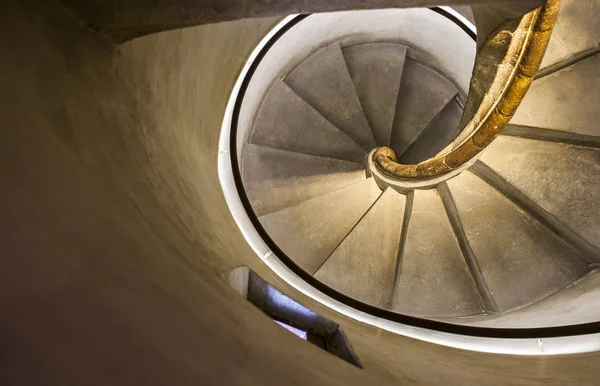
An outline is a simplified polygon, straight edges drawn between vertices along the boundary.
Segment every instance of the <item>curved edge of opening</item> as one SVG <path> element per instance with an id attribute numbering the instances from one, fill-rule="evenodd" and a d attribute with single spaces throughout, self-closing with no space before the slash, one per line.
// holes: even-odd
<path id="1" fill-rule="evenodd" d="M 478 39 L 477 38 L 477 29 L 475 25 L 462 15 L 451 7 L 449 6 L 437 6 L 429 9 L 447 18 L 453 22 L 458 26 L 474 40 Z"/>
<path id="2" fill-rule="evenodd" d="M 237 157 L 235 144 L 237 123 L 237 117 L 245 92 L 253 73 L 268 49 L 288 30 L 308 15 L 292 15 L 287 17 L 271 30 L 252 52 L 240 74 L 230 95 L 221 129 L 218 156 L 218 176 L 228 208 L 247 242 L 265 264 L 290 285 L 305 295 L 346 316 L 361 322 L 401 335 L 427 342 L 460 349 L 496 354 L 521 355 L 564 355 L 600 351 L 600 322 L 566 326 L 538 328 L 496 328 L 465 326 L 409 316 L 377 308 L 348 297 L 328 287 L 305 272 L 280 250 L 263 229 L 244 192 Z"/>

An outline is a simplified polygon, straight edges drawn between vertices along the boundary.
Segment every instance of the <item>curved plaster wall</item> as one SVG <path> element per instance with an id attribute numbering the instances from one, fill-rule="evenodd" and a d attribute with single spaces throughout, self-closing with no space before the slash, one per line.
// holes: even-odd
<path id="1" fill-rule="evenodd" d="M 156 385 L 239 384 L 248 385 L 481 384 L 498 385 L 565 384 L 594 385 L 598 378 L 597 353 L 558 357 L 522 357 L 476 353 L 443 347 L 396 335 L 355 321 L 322 306 L 284 283 L 252 253 L 240 234 L 223 199 L 216 171 L 218 135 L 229 92 L 248 54 L 277 19 L 261 19 L 204 26 L 151 35 L 116 47 L 87 29 L 73 15 L 50 2 L 9 2 L 0 14 L 0 47 L 5 54 L 0 62 L 0 93 L 3 122 L 0 146 L 0 171 L 3 183 L 0 193 L 2 268 L 0 272 L 1 342 L 0 383 L 8 385 Z M 241 298 L 219 278 L 221 272 L 245 264 L 290 296 L 343 326 L 365 369 L 355 368 L 286 332 Z"/>

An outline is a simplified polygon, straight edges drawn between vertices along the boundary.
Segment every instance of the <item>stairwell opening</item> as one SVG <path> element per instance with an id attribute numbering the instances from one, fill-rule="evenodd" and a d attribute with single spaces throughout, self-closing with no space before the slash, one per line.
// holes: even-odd
<path id="1" fill-rule="evenodd" d="M 285 243 L 285 238 L 276 239 L 276 233 L 268 228 L 263 220 L 273 214 L 304 203 L 328 193 L 316 189 L 313 197 L 302 197 L 296 202 L 287 202 L 278 207 L 270 207 L 248 197 L 255 193 L 255 197 L 265 197 L 269 191 L 280 191 L 293 187 L 293 180 L 286 178 L 285 173 L 273 173 L 273 178 L 262 183 L 267 189 L 250 191 L 261 184 L 252 185 L 252 178 L 243 179 L 244 171 L 270 170 L 255 160 L 267 160 L 278 166 L 286 164 L 281 162 L 275 162 L 276 158 L 295 157 L 294 161 L 299 163 L 311 157 L 317 157 L 338 171 L 337 175 L 347 176 L 353 173 L 364 178 L 364 168 L 353 169 L 355 163 L 362 166 L 363 160 L 359 160 L 360 147 L 369 146 L 369 138 L 363 138 L 353 132 L 345 133 L 358 147 L 346 139 L 350 152 L 329 157 L 323 154 L 297 155 L 308 148 L 283 149 L 278 148 L 281 142 L 271 146 L 251 143 L 252 127 L 256 121 L 258 111 L 270 86 L 277 81 L 283 94 L 292 94 L 296 91 L 287 89 L 302 85 L 302 75 L 297 75 L 295 80 L 285 78 L 303 61 L 324 47 L 299 45 L 301 53 L 291 59 L 295 63 L 274 68 L 268 56 L 270 52 L 263 51 L 250 59 L 249 72 L 245 72 L 232 97 L 236 104 L 230 103 L 231 109 L 234 113 L 231 120 L 226 119 L 223 125 L 220 158 L 224 161 L 219 165 L 225 165 L 228 175 L 221 181 L 226 193 L 236 190 L 239 195 L 234 199 L 227 197 L 232 212 L 246 238 L 255 251 L 279 276 L 308 296 L 352 318 L 392 331 L 436 343 L 480 351 L 525 354 L 542 354 L 565 352 L 564 348 L 555 346 L 550 350 L 552 339 L 558 341 L 562 335 L 583 335 L 595 331 L 593 325 L 583 325 L 567 330 L 556 329 L 528 330 L 493 328 L 471 328 L 468 324 L 471 319 L 477 321 L 478 316 L 483 320 L 490 319 L 494 307 L 486 306 L 487 312 L 477 305 L 482 302 L 478 294 L 493 278 L 485 277 L 478 283 L 471 283 L 469 276 L 477 276 L 482 268 L 469 263 L 470 246 L 467 242 L 474 244 L 472 240 L 465 239 L 460 228 L 448 218 L 448 195 L 441 197 L 436 186 L 449 184 L 451 193 L 457 192 L 461 183 L 474 184 L 479 182 L 470 177 L 473 173 L 477 175 L 477 165 L 465 164 L 465 169 L 473 169 L 459 176 L 465 170 L 456 170 L 456 174 L 448 175 L 442 180 L 418 181 L 405 188 L 378 183 L 380 190 L 387 190 L 388 196 L 393 195 L 388 191 L 393 190 L 404 195 L 417 192 L 416 206 L 419 212 L 426 213 L 432 201 L 436 203 L 435 219 L 430 220 L 422 216 L 411 219 L 409 226 L 400 226 L 394 223 L 394 229 L 403 228 L 402 234 L 410 233 L 426 235 L 427 231 L 415 233 L 414 229 L 429 229 L 428 221 L 437 226 L 436 231 L 450 236 L 443 241 L 452 248 L 452 258 L 455 263 L 448 266 L 460 268 L 460 275 L 468 278 L 464 280 L 465 293 L 469 293 L 470 308 L 461 315 L 444 315 L 444 312 L 413 312 L 415 309 L 391 310 L 356 296 L 351 292 L 338 289 L 337 284 L 330 280 L 334 275 L 327 276 L 329 282 L 322 280 L 326 275 L 317 276 L 314 272 L 303 270 L 302 263 Z M 353 53 L 345 48 L 372 43 L 359 41 L 353 36 L 344 36 L 345 42 L 339 46 L 346 61 Z M 352 241 L 352 234 L 369 234 L 354 223 L 339 243 L 335 244 L 336 249 L 344 250 L 346 240 Z M 328 113 L 328 106 L 321 100 L 312 100 L 308 104 L 322 116 Z M 464 98 L 460 99 L 457 95 L 446 110 L 450 111 L 463 108 Z M 408 259 L 398 260 L 396 271 L 411 274 L 406 268 L 411 268 Z M 275 46 L 274 52 L 281 49 L 281 45 L 275 47 L 279 32 L 284 31 L 284 26 L 275 35 L 274 39 L 260 49 L 269 50 Z M 437 289 L 439 293 L 450 293 L 438 288 L 446 288 L 443 284 L 437 287 L 424 285 L 421 294 L 428 294 Z M 580 347 L 571 346 L 568 350 L 587 350 L 592 343 L 579 340 Z M 317 168 L 313 171 L 298 174 L 302 177 L 324 175 L 323 171 Z M 458 216 L 463 219 L 468 211 L 461 207 L 466 204 L 458 202 Z M 429 126 L 433 133 L 438 121 L 444 121 L 433 117 L 432 124 L 425 127 L 423 134 Z M 340 193 L 340 189 L 353 184 L 343 182 L 332 190 Z M 299 97 L 306 102 L 314 96 L 309 93 L 305 93 Z M 244 164 L 244 151 L 255 159 Z M 453 276 L 449 269 L 438 271 L 439 275 Z M 406 296 L 394 304 L 407 304 L 410 296 Z M 419 248 L 414 245 L 407 255 L 412 257 Z M 290 17 L 287 23 L 298 23 L 303 20 Z M 373 177 L 372 168 L 367 168 L 367 179 Z M 373 192 L 362 184 L 366 197 Z M 444 304 L 451 304 L 451 300 L 438 302 L 440 310 Z M 489 296 L 497 296 L 500 292 L 492 288 Z M 327 180 L 315 184 L 316 188 L 325 186 Z M 378 123 L 366 116 L 366 120 L 369 125 Z M 426 254 L 417 261 L 424 262 L 431 254 Z M 570 279 L 581 273 L 579 269 L 567 278 Z M 378 280 L 364 281 L 375 285 L 381 284 Z M 267 135 L 254 137 L 260 140 L 269 139 Z M 411 305 L 419 306 L 423 302 L 413 301 Z M 353 158 L 334 162 L 329 159 Z M 401 244 L 405 244 L 411 238 L 409 234 Z M 344 122 L 340 121 L 335 127 L 344 127 Z M 499 196 L 495 205 L 504 203 Z M 543 351 L 539 343 L 542 337 L 544 342 Z M 394 200 L 380 200 L 390 205 Z M 494 263 L 499 259 L 484 257 Z M 332 40 L 322 43 L 331 46 Z M 279 232 L 279 225 L 271 228 Z M 264 88 L 257 87 L 257 83 L 262 83 Z M 272 98 L 273 101 L 280 102 L 280 98 Z M 360 216 L 361 221 L 370 216 Z M 296 145 L 306 138 L 299 138 Z M 432 241 L 420 237 L 420 241 Z M 344 253 L 338 253 L 336 257 L 340 258 Z M 521 280 L 526 284 L 533 280 Z M 379 139 L 373 131 L 374 140 Z M 302 94 L 303 90 L 298 90 L 296 94 Z M 313 214 L 323 215 L 316 210 Z M 298 221 L 287 223 L 297 225 Z M 499 234 L 492 235 L 499 240 Z M 334 47 L 330 52 L 339 51 Z M 483 190 L 487 187 L 476 185 Z M 549 282 L 546 278 L 538 281 Z M 439 247 L 435 252 L 443 252 Z M 319 264 L 315 267 L 321 267 L 326 264 Z M 444 252 L 436 254 L 443 257 Z M 269 71 L 273 77 L 269 80 Z M 420 264 L 411 264 L 414 268 Z M 257 63 L 266 58 L 264 63 Z M 511 207 L 511 214 L 516 211 Z M 302 239 L 302 232 L 297 232 Z M 338 39 L 330 36 L 330 40 Z M 331 126 L 323 122 L 323 126 Z M 512 308 L 505 307 L 509 312 Z M 451 183 L 450 179 L 457 181 Z M 342 206 L 341 201 L 336 201 Z M 412 151 L 419 147 L 413 147 Z M 368 212 L 372 209 L 364 209 Z M 428 243 L 416 243 L 422 245 Z"/>
<path id="2" fill-rule="evenodd" d="M 323 218 L 322 224 L 334 224 L 344 216 L 340 232 L 363 234 L 369 230 L 355 226 L 376 200 L 372 213 L 364 217 L 365 224 L 390 211 L 381 209 L 386 206 L 404 213 L 404 198 L 392 192 L 403 190 L 395 186 L 378 201 L 377 197 L 389 187 L 375 174 L 368 152 L 375 147 L 389 145 L 412 150 L 408 153 L 418 157 L 441 149 L 455 133 L 466 96 L 475 54 L 474 32 L 451 18 L 429 9 L 412 9 L 293 16 L 272 33 L 249 62 L 246 76 L 240 77 L 239 92 L 231 113 L 231 122 L 223 121 L 232 135 L 222 145 L 231 155 L 236 188 L 253 225 L 276 256 L 301 277 L 345 302 L 387 309 L 391 301 L 386 294 L 369 294 L 368 298 L 354 296 L 352 290 L 323 279 L 327 276 L 338 282 L 344 278 L 331 271 L 325 259 L 337 249 L 340 259 L 347 247 L 339 236 L 336 240 L 320 240 L 318 234 L 330 232 L 325 228 L 309 237 L 302 237 L 304 220 L 281 223 L 279 213 L 333 193 L 342 202 L 354 194 L 353 210 L 330 207 L 306 216 Z M 375 269 L 385 276 L 384 280 L 364 280 L 365 285 L 379 283 L 387 290 L 393 286 L 398 236 L 386 240 L 386 264 Z M 436 137 L 436 147 L 410 146 L 425 138 L 419 130 L 425 130 L 427 139 Z M 303 258 L 307 253 L 300 244 L 312 244 L 320 256 Z M 392 214 L 391 225 L 400 232 L 401 223 Z M 440 30 L 421 28 L 423 24 L 440 25 Z M 298 248 L 289 247 L 291 239 L 297 239 Z M 444 39 L 449 37 L 453 42 L 451 50 Z M 298 232 L 288 229 L 296 223 Z M 309 212 L 298 209 L 298 216 Z"/>

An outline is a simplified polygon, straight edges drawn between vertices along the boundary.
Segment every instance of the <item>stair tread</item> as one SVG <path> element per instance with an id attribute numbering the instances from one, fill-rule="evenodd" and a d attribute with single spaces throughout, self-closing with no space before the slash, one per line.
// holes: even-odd
<path id="1" fill-rule="evenodd" d="M 556 63 L 563 60 L 569 59 L 570 56 L 598 48 L 598 42 L 600 42 L 600 20 L 597 16 L 600 9 L 600 3 L 596 0 L 585 1 L 577 0 L 562 0 L 557 22 L 554 27 L 551 39 L 542 64 L 542 68 Z"/>
<path id="2" fill-rule="evenodd" d="M 515 124 L 565 131 L 579 134 L 600 136 L 600 126 L 597 122 L 597 102 L 600 97 L 600 79 L 597 75 L 600 71 L 600 54 L 566 68 L 553 74 L 534 81 L 511 122 Z"/>
<path id="3" fill-rule="evenodd" d="M 447 182 L 457 208 L 459 217 L 469 244 L 473 251 L 485 281 L 493 297 L 501 312 L 505 312 L 534 302 L 568 285 L 583 275 L 588 268 L 576 251 L 566 244 L 550 231 L 485 182 L 470 172 L 466 172 Z"/>
<path id="4" fill-rule="evenodd" d="M 297 153 L 251 144 L 245 144 L 241 154 L 242 165 L 241 169 L 242 179 L 247 196 L 257 216 L 260 216 L 292 206 L 315 197 L 323 195 L 365 179 L 364 165 L 358 163 Z"/>
<path id="5" fill-rule="evenodd" d="M 374 136 L 377 146 L 388 146 L 390 142 L 392 126 L 393 122 L 407 47 L 399 44 L 391 43 L 369 43 L 346 47 L 342 50 L 352 81 L 366 117 Z"/>
<path id="6" fill-rule="evenodd" d="M 576 322 L 580 324 L 597 322 L 600 318 L 600 308 L 596 302 L 600 296 L 600 271 L 593 271 L 568 287 L 548 296 L 538 302 L 503 315 L 477 317 L 463 320 L 464 324 L 486 327 L 503 328 L 532 328 L 555 327 L 574 324 L 574 316 L 575 312 L 577 316 Z"/>
<path id="7" fill-rule="evenodd" d="M 307 272 L 313 274 L 333 251 L 356 224 L 381 193 L 379 186 L 370 178 L 326 195 L 315 198 L 277 212 L 271 213 L 259 218 L 261 223 L 272 239 L 286 255 Z"/>
<path id="8" fill-rule="evenodd" d="M 395 269 L 406 201 L 406 197 L 388 188 L 379 199 L 316 273 L 315 278 L 340 292 L 360 301 L 382 308 L 389 308 L 395 277 Z"/>
<path id="9" fill-rule="evenodd" d="M 369 151 L 376 146 L 368 123 L 355 90 L 340 47 L 338 43 L 334 43 L 315 52 L 291 72 L 284 80 L 298 95 L 317 110 L 329 121 L 349 136 L 365 150 Z"/>
<path id="10" fill-rule="evenodd" d="M 438 115 L 451 99 L 455 97 L 458 91 L 454 85 L 442 75 L 409 57 L 405 61 L 398 98 L 391 139 L 391 146 L 400 157 L 419 135 Z"/>
<path id="11" fill-rule="evenodd" d="M 341 159 L 349 161 L 362 162 L 366 152 L 350 138 L 332 124 L 301 98 L 281 80 L 276 80 L 269 90 L 258 111 L 257 116 L 249 141 L 251 143 L 306 154 Z"/>
<path id="12" fill-rule="evenodd" d="M 399 158 L 399 162 L 406 164 L 416 164 L 433 157 L 441 151 L 456 138 L 459 132 L 459 126 L 463 111 L 456 98 L 452 98 L 448 103 L 434 120 L 408 148 Z"/>
<path id="13" fill-rule="evenodd" d="M 485 151 L 480 160 L 536 203 L 596 248 L 600 248 L 600 190 L 600 150 L 550 142 L 512 137 L 499 136 Z"/>
<path id="14" fill-rule="evenodd" d="M 405 314 L 420 316 L 464 316 L 482 313 L 482 308 L 476 287 L 469 271 L 440 197 L 436 190 L 416 190 L 414 194 L 413 206 L 408 228 L 393 305 L 393 310 Z"/>

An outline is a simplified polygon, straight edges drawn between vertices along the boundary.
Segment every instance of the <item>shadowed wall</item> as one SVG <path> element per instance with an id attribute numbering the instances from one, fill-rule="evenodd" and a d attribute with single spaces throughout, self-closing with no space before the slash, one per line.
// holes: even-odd
<path id="1" fill-rule="evenodd" d="M 0 384 L 7 385 L 217 385 L 240 384 L 246 385 L 485 384 L 595 384 L 598 376 L 597 354 L 550 358 L 497 356 L 440 347 L 395 335 L 347 319 L 315 303 L 280 282 L 245 243 L 228 212 L 218 182 L 216 165 L 218 136 L 228 94 L 249 52 L 277 19 L 258 19 L 209 25 L 151 35 L 115 47 L 85 28 L 85 24 L 61 7 L 43 3 L 11 1 L 0 14 L 0 107 L 3 119 L 0 147 L 0 230 L 1 259 L 0 286 Z M 228 287 L 218 274 L 244 264 L 294 299 L 342 325 L 365 369 L 358 369 L 287 333 Z"/>

